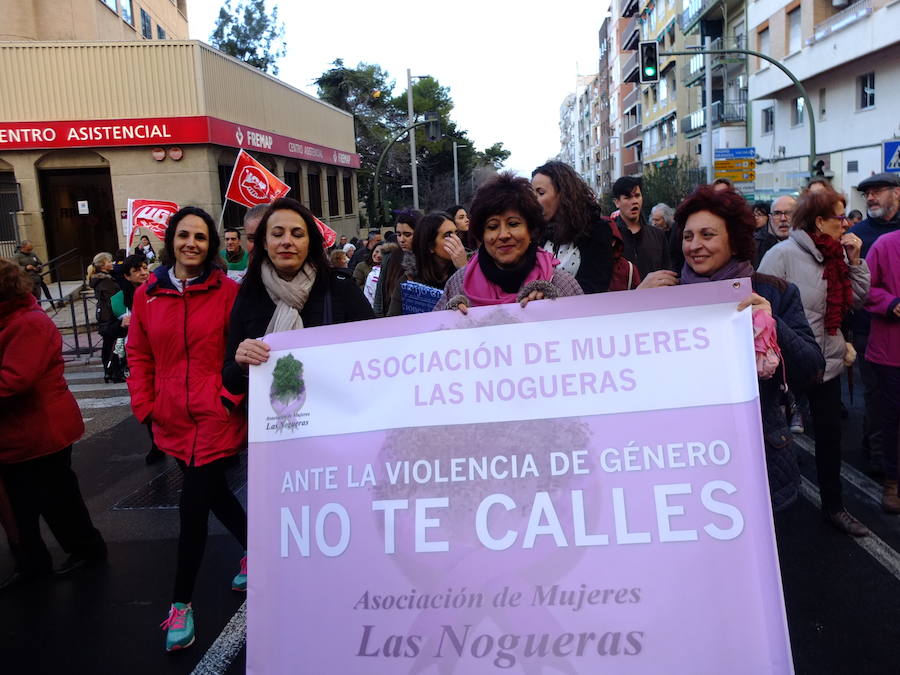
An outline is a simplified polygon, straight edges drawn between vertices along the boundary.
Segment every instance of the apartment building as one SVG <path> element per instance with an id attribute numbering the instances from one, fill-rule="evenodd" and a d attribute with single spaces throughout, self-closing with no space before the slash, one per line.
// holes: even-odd
<path id="1" fill-rule="evenodd" d="M 681 86 L 694 88 L 697 93 L 689 93 L 687 110 L 679 110 L 681 131 L 686 140 L 689 153 L 697 158 L 700 167 L 708 168 L 708 144 L 712 144 L 712 150 L 747 146 L 749 138 L 747 129 L 748 97 L 748 75 L 747 58 L 741 54 L 714 55 L 710 58 L 711 92 L 706 91 L 706 68 L 704 55 L 690 56 L 681 71 Z M 679 21 L 687 47 L 704 45 L 709 37 L 712 49 L 746 48 L 746 0 L 685 0 Z M 711 103 L 712 137 L 707 139 L 705 103 L 709 95 Z M 776 4 L 785 0 L 770 0 Z"/>
<path id="2" fill-rule="evenodd" d="M 848 208 L 863 208 L 863 201 L 854 188 L 864 177 L 886 170 L 881 143 L 900 139 L 900 116 L 897 105 L 900 84 L 900 4 L 895 0 L 859 0 L 855 2 L 814 0 L 758 0 L 748 5 L 748 26 L 755 49 L 780 60 L 803 83 L 810 100 L 808 105 L 785 74 L 761 59 L 751 58 L 749 84 L 752 107 L 752 142 L 758 154 L 757 189 L 762 197 L 798 191 L 807 181 L 811 122 L 815 126 L 816 156 L 837 187 L 850 197 Z"/>
<path id="3" fill-rule="evenodd" d="M 663 56 L 662 52 L 684 50 L 684 40 L 679 20 L 680 8 L 678 0 L 642 0 L 638 21 L 642 41 L 657 40 L 660 54 L 659 83 L 642 85 L 641 92 L 642 161 L 645 166 L 663 163 L 688 154 L 688 146 L 685 136 L 679 132 L 678 114 L 690 110 L 691 99 L 699 100 L 698 91 L 681 85 L 675 56 Z"/>
<path id="4" fill-rule="evenodd" d="M 639 176 L 642 172 L 643 137 L 641 127 L 642 113 L 638 66 L 639 68 L 638 45 L 640 41 L 640 28 L 638 12 L 639 0 L 613 0 L 612 8 L 618 20 L 618 41 L 620 72 L 618 91 L 618 104 L 621 111 L 621 143 L 619 163 L 621 168 L 619 175 Z"/>
<path id="5" fill-rule="evenodd" d="M 599 125 L 596 131 L 598 144 L 595 150 L 598 174 L 598 196 L 611 193 L 612 182 L 614 178 L 612 167 L 611 143 L 610 106 L 611 99 L 610 92 L 610 85 L 611 81 L 609 60 L 610 40 L 609 36 L 610 18 L 605 18 L 598 33 L 599 49 L 598 92 L 598 107 Z"/>

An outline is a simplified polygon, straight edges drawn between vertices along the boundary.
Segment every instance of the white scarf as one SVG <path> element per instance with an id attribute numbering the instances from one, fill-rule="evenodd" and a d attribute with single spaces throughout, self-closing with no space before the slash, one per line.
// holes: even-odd
<path id="1" fill-rule="evenodd" d="M 315 268 L 307 261 L 294 278 L 288 281 L 278 276 L 273 266 L 265 263 L 261 265 L 261 274 L 263 283 L 270 298 L 276 305 L 275 311 L 266 329 L 266 334 L 298 329 L 302 329 L 304 325 L 300 314 L 308 298 L 316 277 Z"/>

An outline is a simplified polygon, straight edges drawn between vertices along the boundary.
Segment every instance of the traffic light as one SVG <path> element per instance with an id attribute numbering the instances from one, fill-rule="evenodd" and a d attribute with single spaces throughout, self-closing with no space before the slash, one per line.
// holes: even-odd
<path id="1" fill-rule="evenodd" d="M 643 41 L 639 43 L 639 60 L 640 64 L 639 73 L 639 78 L 641 83 L 654 83 L 659 81 L 659 67 L 658 44 L 655 40 L 650 41 Z"/>
<path id="2" fill-rule="evenodd" d="M 424 119 L 429 122 L 425 126 L 425 135 L 429 141 L 434 142 L 440 139 L 441 135 L 439 114 L 434 112 L 425 112 Z"/>

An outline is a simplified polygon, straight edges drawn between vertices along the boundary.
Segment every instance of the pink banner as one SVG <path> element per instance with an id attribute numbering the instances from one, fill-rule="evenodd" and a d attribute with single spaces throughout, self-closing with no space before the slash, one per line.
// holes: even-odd
<path id="1" fill-rule="evenodd" d="M 497 673 L 660 673 L 791 673 L 792 667 L 766 476 L 749 313 L 734 311 L 750 284 L 746 281 L 606 294 L 472 310 L 468 316 L 445 312 L 304 330 L 267 337 L 273 351 L 269 362 L 251 372 L 248 673 Z"/>

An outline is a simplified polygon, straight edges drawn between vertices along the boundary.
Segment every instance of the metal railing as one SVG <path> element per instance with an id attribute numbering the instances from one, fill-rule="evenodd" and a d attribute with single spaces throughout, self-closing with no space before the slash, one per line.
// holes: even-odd
<path id="1" fill-rule="evenodd" d="M 808 46 L 827 37 L 833 33 L 843 28 L 864 18 L 872 13 L 873 9 L 871 0 L 860 0 L 815 26 L 812 37 L 806 39 L 805 44 Z"/>
<path id="2" fill-rule="evenodd" d="M 743 101 L 714 101 L 712 104 L 712 120 L 714 124 L 733 123 L 742 123 L 746 122 L 746 112 L 747 104 Z"/>
<path id="3" fill-rule="evenodd" d="M 79 249 L 72 249 L 49 260 L 41 266 L 40 273 L 42 279 L 41 288 L 48 298 L 41 297 L 38 301 L 42 304 L 49 304 L 51 311 L 55 309 L 57 313 L 52 316 L 63 337 L 63 355 L 71 357 L 92 356 L 99 348 L 100 336 L 92 331 L 91 322 L 92 308 L 96 304 L 92 294 L 85 293 L 83 285 L 65 295 L 60 275 L 60 268 L 75 261 L 80 269 L 85 269 Z M 48 274 L 57 280 L 50 283 L 56 286 L 56 293 L 55 297 L 49 293 L 49 289 L 43 280 Z M 68 306 L 68 317 L 58 317 L 58 311 Z"/>

